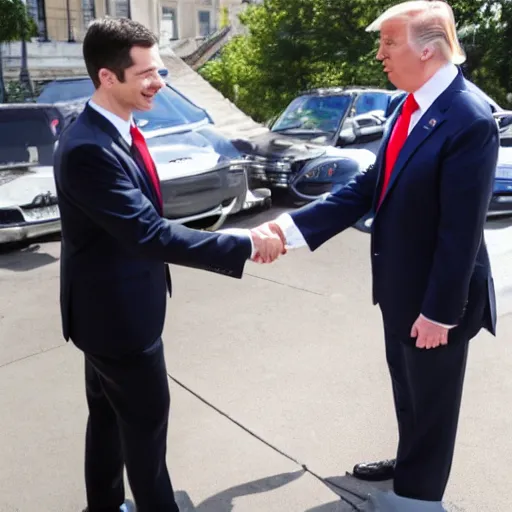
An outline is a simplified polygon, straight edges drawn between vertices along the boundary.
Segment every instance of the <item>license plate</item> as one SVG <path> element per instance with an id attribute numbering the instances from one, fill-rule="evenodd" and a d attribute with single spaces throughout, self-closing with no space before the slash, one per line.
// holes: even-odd
<path id="1" fill-rule="evenodd" d="M 35 221 L 55 219 L 59 217 L 59 212 L 58 205 L 52 205 L 48 206 L 43 206 L 45 207 L 27 209 L 23 210 L 23 214 L 24 218 L 27 222 L 31 222 Z"/>

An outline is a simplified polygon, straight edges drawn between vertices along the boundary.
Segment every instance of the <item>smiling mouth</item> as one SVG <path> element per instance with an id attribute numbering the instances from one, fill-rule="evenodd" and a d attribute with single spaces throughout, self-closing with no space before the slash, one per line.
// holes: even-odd
<path id="1" fill-rule="evenodd" d="M 153 99 L 154 95 L 155 94 L 151 94 L 143 93 L 141 94 L 147 99 Z"/>

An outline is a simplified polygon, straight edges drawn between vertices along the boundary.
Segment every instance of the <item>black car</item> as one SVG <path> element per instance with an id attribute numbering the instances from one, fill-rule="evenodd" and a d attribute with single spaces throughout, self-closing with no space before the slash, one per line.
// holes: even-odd
<path id="1" fill-rule="evenodd" d="M 355 151 L 359 144 L 367 144 L 380 139 L 386 120 L 406 93 L 375 88 L 352 87 L 348 88 L 333 87 L 310 90 L 297 96 L 271 124 L 269 132 L 250 139 L 233 141 L 250 162 L 249 176 L 252 186 L 262 185 L 289 190 L 294 197 L 301 200 L 311 200 L 326 192 L 331 191 L 333 186 L 341 186 L 347 182 L 358 172 L 362 171 L 374 161 L 374 154 L 368 149 Z"/>

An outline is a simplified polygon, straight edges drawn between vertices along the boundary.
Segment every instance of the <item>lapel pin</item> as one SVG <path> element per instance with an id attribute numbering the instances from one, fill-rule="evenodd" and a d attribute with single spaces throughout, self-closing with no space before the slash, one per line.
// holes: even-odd
<path id="1" fill-rule="evenodd" d="M 429 120 L 429 124 L 432 128 L 433 127 L 437 124 L 437 120 L 433 118 Z"/>

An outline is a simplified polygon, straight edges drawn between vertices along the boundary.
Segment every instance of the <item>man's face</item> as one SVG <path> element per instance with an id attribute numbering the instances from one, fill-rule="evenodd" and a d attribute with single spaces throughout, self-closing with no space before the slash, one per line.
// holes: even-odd
<path id="1" fill-rule="evenodd" d="M 115 79 L 111 91 L 120 105 L 129 110 L 147 111 L 152 108 L 155 94 L 164 86 L 164 82 L 158 72 L 164 67 L 159 54 L 158 47 L 156 45 L 150 48 L 133 47 L 130 52 L 133 65 L 125 70 L 124 76 L 125 80 L 121 82 Z"/>
<path id="2" fill-rule="evenodd" d="M 409 33 L 406 21 L 399 19 L 394 19 L 386 21 L 382 24 L 380 34 L 380 45 L 377 55 L 377 59 L 383 63 L 383 70 L 388 76 L 389 81 L 397 88 L 410 92 L 414 92 L 418 87 L 418 82 L 421 82 L 422 70 L 422 64 L 419 53 L 413 49 L 409 42 Z"/>

